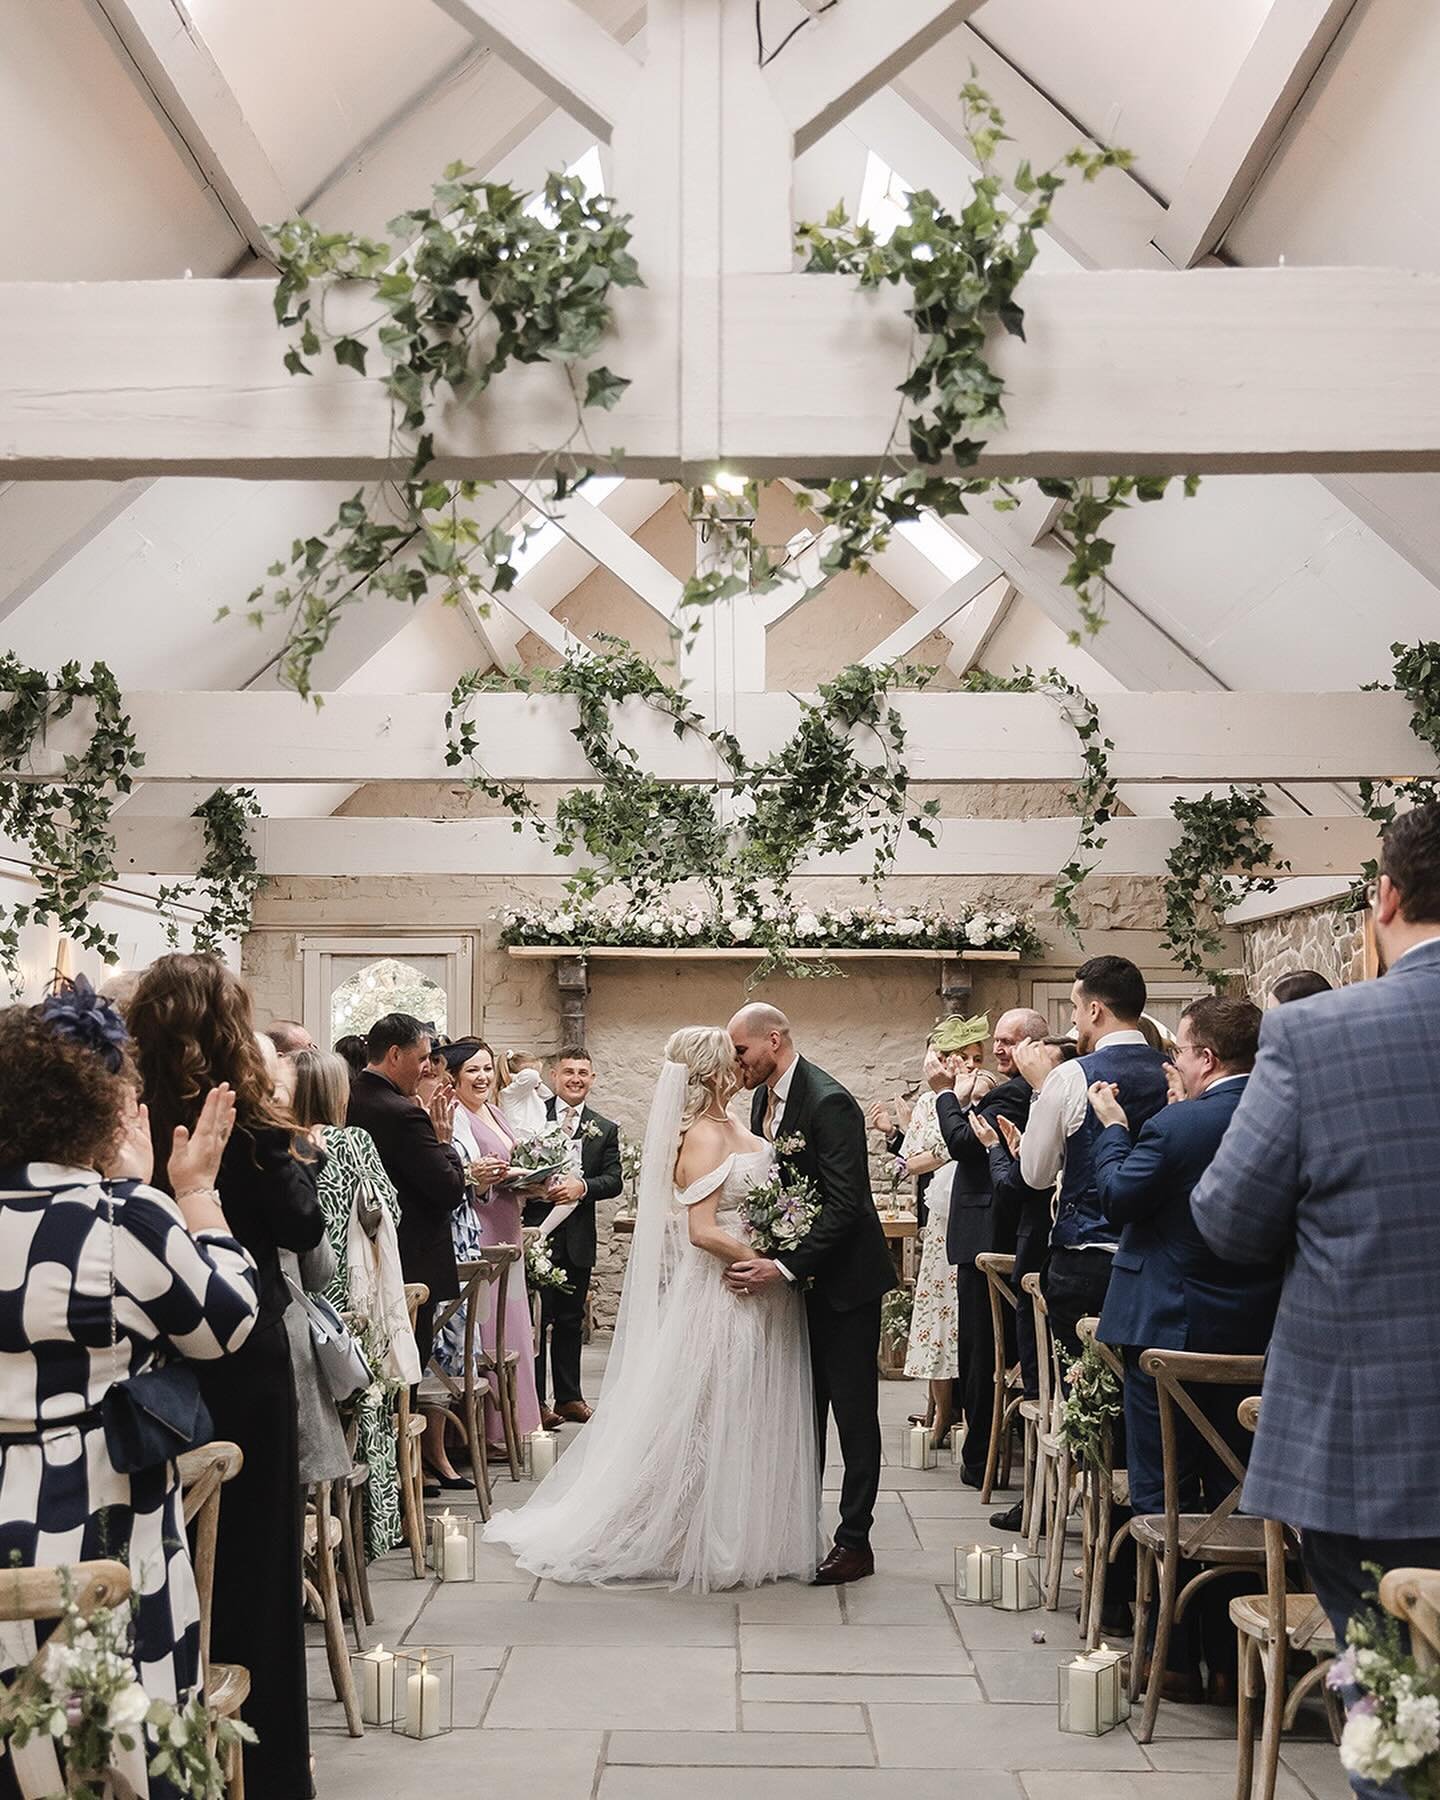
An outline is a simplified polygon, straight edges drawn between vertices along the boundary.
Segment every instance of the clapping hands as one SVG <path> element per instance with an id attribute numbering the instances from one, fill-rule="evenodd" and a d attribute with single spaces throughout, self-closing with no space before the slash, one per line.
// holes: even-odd
<path id="1" fill-rule="evenodd" d="M 1119 1102 L 1117 1084 L 1098 1080 L 1089 1086 L 1088 1095 L 1092 1110 L 1102 1126 L 1119 1125 L 1128 1129 L 1128 1118 Z"/>

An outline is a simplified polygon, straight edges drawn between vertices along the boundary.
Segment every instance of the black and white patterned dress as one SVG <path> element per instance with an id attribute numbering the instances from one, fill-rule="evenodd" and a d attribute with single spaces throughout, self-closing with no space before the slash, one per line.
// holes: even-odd
<path id="1" fill-rule="evenodd" d="M 128 1476 L 112 1468 L 95 1411 L 110 1386 L 170 1355 L 214 1361 L 240 1345 L 254 1324 L 258 1305 L 253 1262 L 236 1240 L 218 1231 L 192 1238 L 174 1201 L 136 1180 L 103 1181 L 95 1172 L 33 1163 L 0 1172 L 0 1566 L 64 1566 L 107 1556 L 128 1563 L 134 1583 L 136 1672 L 151 1697 L 177 1700 L 200 1681 L 197 1601 L 174 1469 L 169 1464 Z M 0 1793 L 51 1794 L 61 1786 L 54 1751 L 37 1741 L 17 1754 L 13 1772 L 0 1762 Z M 34 1626 L 0 1625 L 3 1670 L 15 1669 L 34 1656 Z M 143 1763 L 124 1768 L 139 1793 L 147 1792 Z M 112 1268 L 116 1344 L 112 1351 Z"/>

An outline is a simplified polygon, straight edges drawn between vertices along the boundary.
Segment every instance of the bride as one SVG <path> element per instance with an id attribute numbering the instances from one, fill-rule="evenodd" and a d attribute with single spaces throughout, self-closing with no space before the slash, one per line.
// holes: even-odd
<path id="1" fill-rule="evenodd" d="M 644 1142 L 634 1238 L 601 1400 L 583 1434 L 523 1508 L 494 1515 L 483 1535 L 512 1548 L 522 1569 L 560 1582 L 595 1583 L 641 1580 L 705 1591 L 813 1575 L 821 1547 L 815 1416 L 803 1296 L 789 1284 L 742 1296 L 726 1290 L 726 1267 L 752 1256 L 737 1209 L 747 1187 L 772 1173 L 774 1149 L 740 1128 L 725 1110 L 741 1084 L 729 1033 L 716 1027 L 693 1027 L 676 1032 L 668 1041 Z"/>

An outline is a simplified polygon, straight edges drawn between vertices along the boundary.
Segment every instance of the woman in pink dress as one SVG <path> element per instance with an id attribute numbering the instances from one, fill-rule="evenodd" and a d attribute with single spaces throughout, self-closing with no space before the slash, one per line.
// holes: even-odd
<path id="1" fill-rule="evenodd" d="M 495 1056 L 489 1046 L 473 1038 L 446 1047 L 443 1053 L 455 1087 L 454 1144 L 471 1168 L 474 1191 L 470 1202 L 451 1216 L 457 1262 L 472 1261 L 478 1248 L 523 1244 L 522 1212 L 526 1193 L 522 1187 L 498 1184 L 509 1167 L 516 1136 L 495 1101 L 497 1088 Z M 510 1267 L 505 1326 L 506 1352 L 517 1350 L 517 1425 L 522 1437 L 540 1426 L 540 1414 L 531 1349 L 533 1329 L 523 1259 Z M 464 1323 L 462 1310 L 437 1341 L 436 1355 L 448 1372 L 459 1374 L 463 1355 Z M 485 1433 L 491 1461 L 505 1459 L 503 1427 L 495 1377 L 485 1405 Z M 481 1320 L 481 1339 L 487 1352 L 494 1352 L 496 1333 L 494 1314 Z"/>

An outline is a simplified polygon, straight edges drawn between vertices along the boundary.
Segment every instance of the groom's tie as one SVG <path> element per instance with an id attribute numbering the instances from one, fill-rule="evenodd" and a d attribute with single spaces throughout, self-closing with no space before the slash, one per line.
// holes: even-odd
<path id="1" fill-rule="evenodd" d="M 766 1093 L 766 1101 L 763 1124 L 764 1135 L 769 1142 L 773 1143 L 775 1138 L 775 1116 L 777 1109 L 777 1098 L 774 1088 L 767 1086 Z"/>

